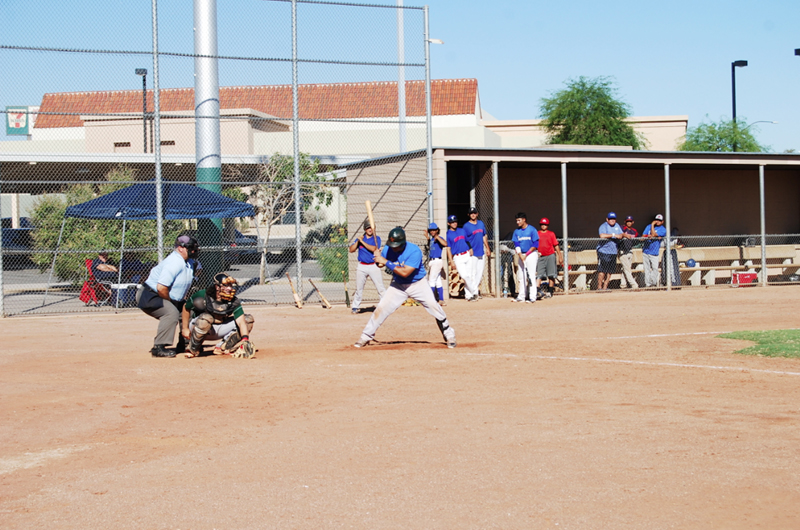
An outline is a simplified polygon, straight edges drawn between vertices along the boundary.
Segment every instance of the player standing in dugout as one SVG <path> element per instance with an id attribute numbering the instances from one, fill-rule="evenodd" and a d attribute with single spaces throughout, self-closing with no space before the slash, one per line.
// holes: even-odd
<path id="1" fill-rule="evenodd" d="M 435 319 L 448 348 L 456 348 L 455 332 L 450 326 L 443 308 L 436 301 L 426 278 L 426 271 L 423 264 L 423 254 L 419 246 L 406 241 L 406 235 L 402 227 L 397 226 L 390 231 L 384 248 L 380 255 L 374 258 L 379 267 L 386 267 L 392 274 L 392 280 L 389 287 L 372 314 L 359 339 L 353 346 L 360 348 L 365 346 L 374 339 L 377 330 L 387 318 L 409 298 L 419 302 Z"/>

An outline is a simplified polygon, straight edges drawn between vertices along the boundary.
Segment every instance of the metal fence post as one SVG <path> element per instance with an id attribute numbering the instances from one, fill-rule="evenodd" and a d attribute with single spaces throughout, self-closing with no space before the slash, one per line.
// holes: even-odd
<path id="1" fill-rule="evenodd" d="M 666 281 L 666 289 L 670 292 L 672 285 L 672 278 L 671 274 L 672 268 L 671 241 L 671 219 L 670 206 L 671 202 L 670 197 L 670 173 L 669 169 L 670 164 L 664 164 L 665 207 L 666 225 L 665 250 L 664 248 L 665 256 L 663 270 Z"/>
<path id="2" fill-rule="evenodd" d="M 303 295 L 302 272 L 302 250 L 301 223 L 300 170 L 299 159 L 300 155 L 299 140 L 298 66 L 297 45 L 297 0 L 292 0 L 292 124 L 293 156 L 295 224 L 296 264 L 297 269 L 296 280 L 298 293 L 302 299 Z"/>
<path id="3" fill-rule="evenodd" d="M 495 290 L 496 298 L 502 297 L 502 258 L 499 243 L 500 239 L 499 230 L 499 175 L 498 173 L 499 165 L 497 161 L 493 161 L 492 164 L 493 203 L 493 211 L 494 221 L 492 229 L 494 234 L 493 239 L 494 246 L 495 272 Z"/>
<path id="4" fill-rule="evenodd" d="M 562 216 L 563 248 L 563 291 L 566 296 L 569 292 L 570 283 L 569 266 L 568 233 L 567 187 L 567 162 L 561 162 L 561 180 L 562 202 Z"/>
<path id="5" fill-rule="evenodd" d="M 431 95 L 430 60 L 429 16 L 428 6 L 424 6 L 424 15 L 425 83 L 426 121 L 426 132 L 427 184 L 428 216 L 428 223 L 434 222 L 433 187 L 432 162 L 432 121 L 431 114 L 432 110 Z"/>
<path id="6" fill-rule="evenodd" d="M 156 188 L 155 192 L 156 202 L 156 206 L 158 261 L 161 262 L 164 257 L 164 241 L 163 196 L 161 164 L 160 125 L 160 88 L 158 46 L 158 27 L 157 0 L 152 0 L 153 57 L 153 90 L 154 108 L 153 112 L 154 124 L 154 149 L 155 157 L 154 161 L 155 167 L 155 182 Z"/>
<path id="7" fill-rule="evenodd" d="M 4 294 L 3 271 L 3 258 L 2 235 L 2 228 L 0 225 L 0 318 L 5 317 L 4 304 Z M 2 219 L 2 202 L 0 199 L 0 219 Z M 0 171 L 0 190 L 2 187 L 2 174 Z"/>
<path id="8" fill-rule="evenodd" d="M 762 163 L 759 167 L 759 181 L 760 203 L 760 216 L 761 238 L 761 283 L 762 287 L 766 287 L 768 282 L 768 274 L 766 256 L 766 245 L 765 206 L 765 167 Z"/>

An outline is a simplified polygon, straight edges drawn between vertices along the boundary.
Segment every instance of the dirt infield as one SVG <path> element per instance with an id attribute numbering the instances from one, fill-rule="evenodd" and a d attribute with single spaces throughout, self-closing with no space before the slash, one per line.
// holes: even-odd
<path id="1" fill-rule="evenodd" d="M 798 328 L 800 292 L 795 286 L 664 293 L 620 293 L 559 297 L 532 305 L 485 299 L 475 305 L 453 300 L 445 309 L 458 335 L 458 349 L 447 350 L 432 319 L 419 307 L 402 307 L 377 333 L 380 344 L 362 349 L 352 347 L 370 313 L 353 316 L 343 307 L 255 308 L 257 358 L 153 359 L 148 354 L 157 323 L 141 313 L 0 319 L 3 341 L 0 369 L 0 527 L 9 528 L 259 529 L 264 528 L 450 529 L 485 528 L 800 528 L 800 360 L 748 357 L 730 353 L 748 344 L 714 337 L 721 331 Z"/>

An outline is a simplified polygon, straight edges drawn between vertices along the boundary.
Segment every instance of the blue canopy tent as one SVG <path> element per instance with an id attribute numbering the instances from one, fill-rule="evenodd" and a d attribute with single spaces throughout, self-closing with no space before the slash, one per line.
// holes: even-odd
<path id="1" fill-rule="evenodd" d="M 157 220 L 156 201 L 156 182 L 152 180 L 147 182 L 135 184 L 80 204 L 68 207 L 66 210 L 53 260 L 43 306 L 46 300 L 67 218 L 122 220 L 123 224 L 120 257 L 122 261 L 124 249 L 126 224 L 128 220 Z M 163 220 L 199 219 L 215 219 L 249 217 L 255 217 L 254 206 L 190 184 L 174 183 L 162 183 Z M 122 271 L 120 266 L 118 285 L 122 285 Z"/>

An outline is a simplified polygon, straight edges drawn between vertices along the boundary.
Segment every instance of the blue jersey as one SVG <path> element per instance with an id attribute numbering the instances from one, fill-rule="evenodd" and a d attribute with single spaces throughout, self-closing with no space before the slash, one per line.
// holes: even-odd
<path id="1" fill-rule="evenodd" d="M 525 228 L 519 228 L 514 231 L 512 238 L 515 247 L 519 247 L 523 254 L 527 254 L 531 249 L 538 249 L 539 239 L 538 230 L 528 224 Z"/>
<path id="2" fill-rule="evenodd" d="M 462 228 L 457 228 L 454 230 L 448 230 L 446 238 L 447 243 L 451 250 L 451 253 L 455 256 L 469 251 L 466 234 Z"/>
<path id="3" fill-rule="evenodd" d="M 441 244 L 435 237 L 430 237 L 429 244 L 430 242 L 430 259 L 442 258 L 443 248 Z"/>
<path id="4" fill-rule="evenodd" d="M 618 244 L 616 239 L 604 239 L 597 245 L 597 252 L 605 254 L 612 254 L 616 255 L 618 251 Z M 606 234 L 612 234 L 614 235 L 623 234 L 623 230 L 617 222 L 613 226 L 606 222 L 599 227 L 599 235 Z"/>
<path id="5" fill-rule="evenodd" d="M 467 236 L 468 242 L 473 251 L 473 256 L 478 257 L 482 257 L 485 253 L 484 237 L 486 234 L 486 229 L 484 223 L 477 219 L 475 224 L 468 221 L 462 226 Z"/>
<path id="6" fill-rule="evenodd" d="M 425 278 L 427 274 L 423 264 L 423 255 L 421 249 L 415 244 L 408 242 L 402 252 L 400 253 L 390 247 L 384 247 L 382 254 L 383 257 L 399 266 L 410 266 L 417 270 L 405 278 L 397 274 L 393 274 L 393 281 L 402 284 L 410 284 Z"/>
<path id="7" fill-rule="evenodd" d="M 360 262 L 369 264 L 374 263 L 374 254 L 367 249 L 359 242 L 358 245 L 358 261 Z M 367 237 L 366 238 L 366 234 L 362 239 L 365 243 L 379 248 L 381 245 L 381 240 L 379 236 Z"/>
<path id="8" fill-rule="evenodd" d="M 644 241 L 643 249 L 643 253 L 649 255 L 658 256 L 662 241 L 659 239 L 653 238 L 649 238 Z M 666 237 L 666 229 L 663 225 L 655 227 L 655 235 L 660 238 Z M 651 235 L 651 225 L 648 225 L 643 232 L 644 237 Z"/>

